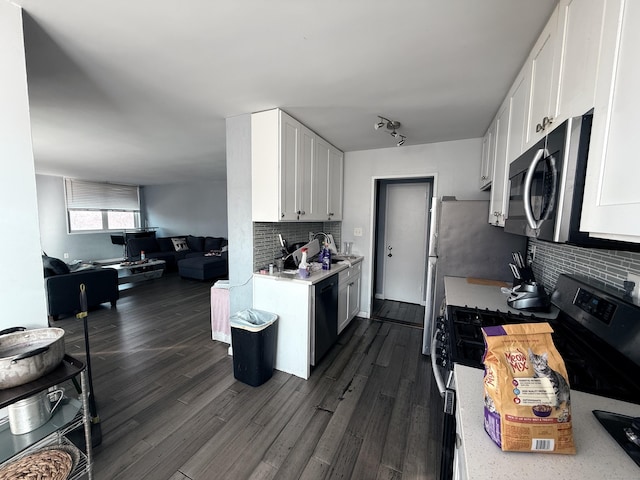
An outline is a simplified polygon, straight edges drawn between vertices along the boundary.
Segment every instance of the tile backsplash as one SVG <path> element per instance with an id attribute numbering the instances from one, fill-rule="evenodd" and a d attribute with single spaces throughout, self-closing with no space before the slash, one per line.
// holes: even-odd
<path id="1" fill-rule="evenodd" d="M 627 278 L 628 272 L 640 276 L 640 252 L 619 251 L 583 248 L 569 245 L 552 243 L 531 239 L 528 243 L 528 258 L 534 258 L 533 265 L 534 274 L 537 280 L 544 285 L 545 289 L 550 293 L 555 287 L 558 276 L 562 273 L 579 274 L 593 278 L 622 291 L 624 282 Z"/>
<path id="2" fill-rule="evenodd" d="M 317 233 L 321 232 L 333 235 L 337 249 L 340 250 L 341 246 L 341 222 L 283 222 L 279 223 L 265 222 L 253 222 L 254 251 L 254 258 L 253 260 L 254 272 L 274 261 L 274 259 L 280 257 L 281 251 L 278 235 L 279 234 L 291 245 L 298 242 L 309 242 L 309 232 Z"/>

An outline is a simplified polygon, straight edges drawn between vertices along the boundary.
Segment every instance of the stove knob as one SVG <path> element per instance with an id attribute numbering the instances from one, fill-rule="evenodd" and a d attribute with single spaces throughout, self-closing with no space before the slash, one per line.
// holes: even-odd
<path id="1" fill-rule="evenodd" d="M 436 348 L 436 354 L 441 358 L 446 358 L 447 356 L 447 349 L 443 347 L 440 347 Z"/>

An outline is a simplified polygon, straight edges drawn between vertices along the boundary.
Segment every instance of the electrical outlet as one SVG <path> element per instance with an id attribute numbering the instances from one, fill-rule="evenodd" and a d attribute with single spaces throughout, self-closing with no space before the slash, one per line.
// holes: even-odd
<path id="1" fill-rule="evenodd" d="M 634 288 L 632 292 L 632 297 L 636 299 L 640 299 L 640 275 L 637 275 L 629 273 L 627 275 L 627 280 L 630 281 L 635 282 L 635 284 Z"/>
<path id="2" fill-rule="evenodd" d="M 363 231 L 362 228 L 357 227 L 359 228 L 354 228 L 354 236 L 359 237 L 361 237 L 363 235 Z"/>
<path id="3" fill-rule="evenodd" d="M 69 253 L 64 253 L 63 256 L 64 259 L 68 259 L 69 257 Z"/>

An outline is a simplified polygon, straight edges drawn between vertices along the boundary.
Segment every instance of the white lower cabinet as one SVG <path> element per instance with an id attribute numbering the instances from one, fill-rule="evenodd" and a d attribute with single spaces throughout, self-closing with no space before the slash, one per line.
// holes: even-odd
<path id="1" fill-rule="evenodd" d="M 339 277 L 338 317 L 338 335 L 342 332 L 359 312 L 360 302 L 361 278 L 361 263 L 356 263 L 349 268 L 340 272 Z"/>

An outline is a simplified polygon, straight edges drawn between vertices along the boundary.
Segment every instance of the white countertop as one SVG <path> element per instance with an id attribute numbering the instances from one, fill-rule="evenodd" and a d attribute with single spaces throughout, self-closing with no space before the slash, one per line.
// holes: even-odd
<path id="1" fill-rule="evenodd" d="M 267 274 L 254 273 L 254 277 L 259 278 L 270 279 L 276 281 L 282 281 L 302 283 L 310 285 L 315 284 L 351 266 L 363 261 L 364 256 L 351 256 L 331 265 L 331 269 L 322 271 L 321 264 L 316 262 L 311 263 L 312 269 L 308 278 L 301 278 L 296 270 L 286 270 L 282 273 Z"/>
<path id="2" fill-rule="evenodd" d="M 460 422 L 458 429 L 462 437 L 461 452 L 466 460 L 466 475 L 469 480 L 538 480 L 543 479 L 566 480 L 624 480 L 640 478 L 640 469 L 601 425 L 591 412 L 596 409 L 633 416 L 640 416 L 640 405 L 613 400 L 572 390 L 571 395 L 573 432 L 576 455 L 512 452 L 503 452 L 490 438 L 483 428 L 483 370 L 456 365 L 455 372 L 457 406 Z"/>
<path id="3" fill-rule="evenodd" d="M 483 310 L 506 312 L 528 316 L 535 315 L 536 317 L 552 319 L 557 317 L 558 313 L 558 309 L 553 304 L 549 312 L 530 312 L 511 308 L 507 304 L 507 300 L 508 294 L 502 293 L 501 287 L 497 285 L 499 282 L 486 281 L 478 279 L 470 279 L 462 277 L 456 277 L 444 276 L 446 301 L 448 306 L 452 306 L 476 308 Z"/>

